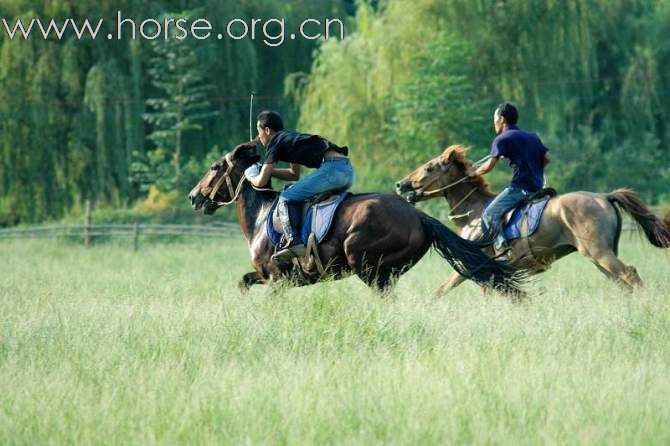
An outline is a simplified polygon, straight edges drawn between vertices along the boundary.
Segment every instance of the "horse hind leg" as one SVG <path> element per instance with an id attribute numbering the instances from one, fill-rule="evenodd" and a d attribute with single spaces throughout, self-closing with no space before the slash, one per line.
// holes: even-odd
<path id="1" fill-rule="evenodd" d="M 393 288 L 398 275 L 393 272 L 392 269 L 384 268 L 369 268 L 356 274 L 371 288 L 382 296 L 382 297 L 388 295 Z"/>
<path id="2" fill-rule="evenodd" d="M 434 294 L 434 298 L 437 299 L 442 298 L 446 293 L 455 288 L 467 280 L 465 277 L 454 271 L 449 277 L 446 282 L 443 283 Z"/>
<path id="3" fill-rule="evenodd" d="M 385 291 L 392 286 L 393 282 L 393 276 L 392 271 L 388 269 L 383 269 L 385 270 L 380 270 L 376 276 L 375 281 L 375 285 L 381 292 Z"/>
<path id="4" fill-rule="evenodd" d="M 622 277 L 622 280 L 626 281 L 631 287 L 636 288 L 642 288 L 644 284 L 635 267 L 628 265 Z"/>
<path id="5" fill-rule="evenodd" d="M 381 297 L 388 298 L 395 298 L 394 289 L 395 284 L 399 277 L 399 273 L 393 269 L 389 269 L 385 268 L 385 269 L 379 271 L 376 277 L 373 287 L 379 294 Z"/>
<path id="6" fill-rule="evenodd" d="M 595 255 L 583 254 L 591 259 L 602 272 L 609 278 L 628 291 L 632 291 L 636 288 L 642 287 L 643 283 L 635 267 L 625 264 L 620 260 L 616 256 L 612 250 Z"/>

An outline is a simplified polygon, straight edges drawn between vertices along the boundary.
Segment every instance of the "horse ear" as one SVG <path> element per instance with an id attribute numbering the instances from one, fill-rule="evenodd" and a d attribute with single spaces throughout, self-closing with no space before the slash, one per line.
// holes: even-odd
<path id="1" fill-rule="evenodd" d="M 464 147 L 459 145 L 455 145 L 449 147 L 445 152 L 448 154 L 447 159 L 449 161 L 455 161 L 462 160 L 465 155 L 469 149 L 468 147 Z"/>
<path id="2" fill-rule="evenodd" d="M 439 159 L 441 165 L 443 165 L 452 161 L 455 159 L 455 152 L 456 151 L 447 149 L 444 152 Z"/>
<path id="3" fill-rule="evenodd" d="M 446 149 L 442 156 L 440 160 L 440 167 L 443 172 L 447 172 L 452 165 L 458 165 L 462 163 L 462 161 L 459 157 L 460 154 L 458 146 L 451 146 Z"/>

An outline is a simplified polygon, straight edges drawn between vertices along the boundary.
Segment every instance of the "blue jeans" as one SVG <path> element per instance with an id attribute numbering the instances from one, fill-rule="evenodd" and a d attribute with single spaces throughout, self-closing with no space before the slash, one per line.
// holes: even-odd
<path id="1" fill-rule="evenodd" d="M 339 159 L 325 160 L 319 168 L 290 186 L 280 193 L 279 199 L 287 202 L 291 204 L 297 204 L 309 200 L 322 193 L 339 189 L 347 189 L 351 187 L 355 178 L 354 172 L 349 160 L 345 158 Z"/>
<path id="2" fill-rule="evenodd" d="M 278 213 L 286 238 L 286 247 L 291 246 L 299 240 L 298 222 L 300 221 L 300 213 L 301 203 L 309 200 L 320 194 L 331 191 L 348 189 L 352 186 L 355 176 L 351 164 L 347 158 L 325 160 L 320 167 L 316 170 L 285 189 L 280 193 L 277 207 Z"/>
<path id="3" fill-rule="evenodd" d="M 504 189 L 486 208 L 483 213 L 481 219 L 482 223 L 483 239 L 489 241 L 493 241 L 495 237 L 496 245 L 500 245 L 505 242 L 502 233 L 502 219 L 507 212 L 515 207 L 528 197 L 529 193 L 522 189 L 509 186 Z"/>

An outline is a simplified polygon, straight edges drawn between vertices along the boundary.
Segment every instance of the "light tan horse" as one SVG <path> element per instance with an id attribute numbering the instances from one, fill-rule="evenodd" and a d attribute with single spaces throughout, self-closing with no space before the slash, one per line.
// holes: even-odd
<path id="1" fill-rule="evenodd" d="M 652 245 L 662 248 L 670 248 L 670 222 L 667 216 L 665 222 L 653 214 L 634 191 L 623 189 L 618 189 L 610 193 L 572 192 L 552 198 L 547 205 L 539 227 L 533 235 L 516 240 L 510 245 L 511 265 L 534 273 L 545 272 L 554 261 L 576 250 L 589 259 L 608 277 L 627 289 L 642 285 L 642 281 L 634 267 L 623 263 L 617 256 L 618 244 L 621 231 L 621 217 L 619 206 L 632 217 Z M 396 184 L 398 194 L 408 194 L 407 199 L 414 202 L 441 197 L 445 197 L 451 209 L 449 218 L 456 224 L 458 234 L 465 238 L 471 237 L 478 232 L 482 212 L 494 196 L 483 178 L 467 176 L 473 170 L 471 161 L 465 157 L 466 150 L 463 146 L 457 145 L 448 148 L 438 157 L 424 164 Z M 460 284 L 464 279 L 455 272 L 439 289 L 438 296 Z"/>

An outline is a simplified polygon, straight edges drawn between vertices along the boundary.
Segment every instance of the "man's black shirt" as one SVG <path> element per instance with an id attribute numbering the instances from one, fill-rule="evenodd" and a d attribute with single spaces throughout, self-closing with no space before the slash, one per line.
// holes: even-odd
<path id="1" fill-rule="evenodd" d="M 268 144 L 264 164 L 272 164 L 281 161 L 298 164 L 311 168 L 317 168 L 321 166 L 325 152 L 328 150 L 328 142 L 318 135 L 303 134 L 291 129 L 283 129 L 273 135 Z"/>

